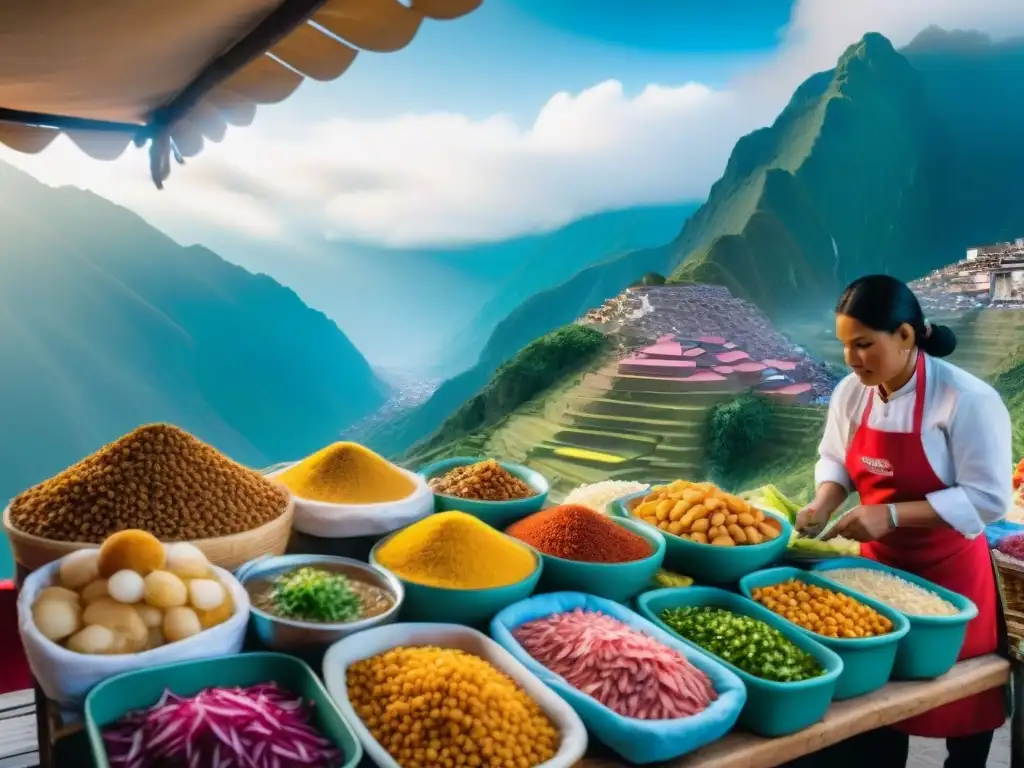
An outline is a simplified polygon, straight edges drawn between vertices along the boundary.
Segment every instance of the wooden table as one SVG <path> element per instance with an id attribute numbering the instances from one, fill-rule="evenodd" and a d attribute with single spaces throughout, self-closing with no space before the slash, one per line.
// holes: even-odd
<path id="1" fill-rule="evenodd" d="M 0 695 L 0 768 L 32 768 L 40 763 L 37 752 L 36 723 L 34 699 L 32 690 L 26 690 Z"/>
<path id="2" fill-rule="evenodd" d="M 772 768 L 840 742 L 855 735 L 898 722 L 950 702 L 1006 684 L 1011 674 L 1011 664 L 993 654 L 961 663 L 943 677 L 927 682 L 894 682 L 873 693 L 833 704 L 822 722 L 789 736 L 769 739 L 741 732 L 734 733 L 694 753 L 660 765 L 664 768 Z M 630 764 L 597 745 L 575 768 L 630 768 Z M 1012 768 L 1024 768 L 1024 756 L 1019 756 L 1021 744 L 1015 727 Z M 1021 718 L 1021 703 L 1018 699 L 1015 723 Z"/>
<path id="3" fill-rule="evenodd" d="M 822 722 L 790 736 L 768 739 L 738 732 L 685 757 L 661 764 L 661 768 L 773 768 L 794 759 L 813 753 L 863 732 L 896 722 L 982 691 L 1003 686 L 1011 677 L 1011 664 L 993 654 L 960 663 L 948 674 L 934 681 L 918 682 L 894 682 L 871 694 L 834 704 Z M 40 700 L 40 765 L 44 768 L 77 768 L 91 765 L 89 748 L 79 723 L 62 723 L 54 704 Z M 589 754 L 575 768 L 632 768 L 630 764 L 613 754 L 592 738 Z M 1012 768 L 1024 768 L 1024 754 L 1019 724 L 1024 713 L 1024 685 L 1016 685 L 1016 711 L 1013 724 Z M 1015 676 L 1024 667 L 1015 664 Z M 363 766 L 373 768 L 367 760 Z"/>

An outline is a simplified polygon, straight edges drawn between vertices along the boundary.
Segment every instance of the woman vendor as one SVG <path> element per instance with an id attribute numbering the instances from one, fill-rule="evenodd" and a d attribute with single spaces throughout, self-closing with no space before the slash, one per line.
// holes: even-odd
<path id="1" fill-rule="evenodd" d="M 825 537 L 840 535 L 864 542 L 863 555 L 910 572 L 972 599 L 979 616 L 970 622 L 960 660 L 997 651 L 1002 617 L 994 572 L 983 527 L 1003 517 L 1011 502 L 1011 424 L 1007 409 L 995 389 L 961 369 L 940 359 L 953 353 L 957 342 L 951 329 L 927 323 L 915 295 L 904 283 L 886 275 L 859 278 L 843 292 L 836 309 L 836 332 L 853 373 L 835 387 L 819 452 L 814 500 L 798 514 L 797 527 L 809 533 L 820 531 L 852 491 L 858 492 L 860 505 L 843 515 Z M 1007 717 L 1003 690 L 993 689 L 941 707 L 888 728 L 872 732 L 838 746 L 838 762 L 848 755 L 858 763 L 869 755 L 873 768 L 905 768 L 911 736 L 947 739 L 947 768 L 984 768 L 995 731 Z"/>

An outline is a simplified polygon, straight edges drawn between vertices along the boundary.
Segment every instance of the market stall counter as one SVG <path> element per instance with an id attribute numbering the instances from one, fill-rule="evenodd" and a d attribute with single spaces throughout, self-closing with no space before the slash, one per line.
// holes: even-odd
<path id="1" fill-rule="evenodd" d="M 662 768 L 770 768 L 818 751 L 858 734 L 913 716 L 933 707 L 964 698 L 984 690 L 1005 686 L 1011 675 L 1009 662 L 992 655 L 959 663 L 943 677 L 925 682 L 894 682 L 873 693 L 857 698 L 833 704 L 822 722 L 790 736 L 768 739 L 741 732 L 734 733 L 689 755 L 661 764 Z M 42 734 L 49 744 L 40 746 L 40 768 L 92 768 L 85 732 L 76 723 L 64 721 L 54 704 L 40 698 Z M 586 756 L 575 768 L 631 768 L 631 764 L 614 755 L 594 739 Z M 1024 767 L 1024 753 L 1015 718 L 1011 763 L 1012 768 Z M 1016 711 L 1020 714 L 1024 701 L 1020 685 L 1016 685 L 1017 693 Z M 364 760 L 362 768 L 375 768 L 372 762 Z"/>
<path id="2" fill-rule="evenodd" d="M 1011 677 L 1011 664 L 993 654 L 959 663 L 943 677 L 925 682 L 893 682 L 870 694 L 833 704 L 822 722 L 789 736 L 767 739 L 743 732 L 735 732 L 716 742 L 681 758 L 662 764 L 662 768 L 772 768 L 804 756 L 813 754 L 858 734 L 897 722 L 950 702 L 962 699 L 982 691 L 1004 686 Z M 628 768 L 629 764 L 599 748 L 596 744 L 591 753 L 576 768 Z M 1014 741 L 1011 752 L 1011 768 L 1024 767 L 1024 758 L 1015 720 Z M 1017 685 L 1017 713 L 1024 703 Z"/>
<path id="3" fill-rule="evenodd" d="M 441 478 L 418 479 L 359 446 L 338 443 L 292 466 L 277 481 L 229 464 L 185 434 L 147 429 L 137 439 L 164 436 L 269 500 L 268 513 L 295 509 L 287 525 L 298 526 L 313 496 L 335 527 L 311 534 L 325 540 L 378 539 L 362 559 L 304 553 L 256 552 L 247 565 L 226 567 L 165 525 L 177 524 L 166 511 L 149 529 L 100 530 L 74 551 L 41 567 L 22 569 L 18 629 L 36 675 L 40 768 L 79 768 L 127 745 L 136 750 L 144 727 L 166 727 L 165 717 L 213 702 L 228 725 L 208 728 L 223 746 L 253 734 L 233 730 L 245 701 L 269 718 L 258 737 L 278 745 L 281 728 L 301 729 L 301 745 L 370 768 L 438 768 L 436 740 L 496 758 L 517 753 L 536 768 L 620 768 L 642 764 L 676 768 L 754 768 L 786 765 L 858 735 L 1018 680 L 1020 664 L 993 655 L 962 661 L 934 679 L 909 681 L 892 674 L 892 658 L 923 598 L 901 608 L 864 597 L 880 576 L 860 567 L 820 572 L 778 567 L 793 537 L 791 503 L 764 509 L 706 482 L 675 481 L 609 507 L 572 504 L 523 513 L 498 528 L 489 522 L 496 508 L 544 495 L 541 481 L 527 482 L 497 462 L 484 460 L 449 469 Z M 501 723 L 494 695 L 474 701 L 462 675 L 500 687 L 506 704 L 520 702 L 521 725 L 503 732 L 498 745 L 484 737 Z M 260 657 L 302 668 L 306 682 L 289 684 L 266 672 L 237 681 L 228 671 L 258 666 Z M 101 692 L 128 691 L 148 679 L 150 707 L 121 702 L 117 720 L 101 713 Z M 844 669 L 864 666 L 880 647 L 889 650 L 866 688 L 836 694 Z M 1023 685 L 1018 685 L 1011 768 L 1024 768 Z M 63 492 L 59 476 L 12 505 L 31 526 L 36 494 Z M 661 557 L 668 566 L 723 589 L 665 584 Z M 420 686 L 437 702 L 466 699 L 466 706 L 434 710 L 404 699 Z M 397 523 L 392 513 L 428 487 L 433 503 Z M 445 509 L 445 494 L 478 502 L 469 512 Z M 800 718 L 764 718 L 765 712 L 798 703 Z M 369 487 L 339 482 L 354 465 Z M 172 501 L 186 510 L 192 497 L 186 483 Z M 404 715 L 400 726 L 382 707 L 389 698 Z M 202 670 L 203 690 L 185 680 L 185 670 Z M 230 530 L 188 532 L 197 543 Z M 361 749 L 332 732 L 353 728 Z M 79 716 L 84 696 L 92 746 Z M 287 712 L 316 700 L 296 722 Z M 118 501 L 110 516 L 133 515 Z M 906 586 L 885 599 L 909 599 Z M 155 695 L 162 675 L 168 678 L 163 696 Z M 243 529 L 264 519 L 238 518 Z M 423 726 L 403 743 L 402 730 Z M 354 522 L 378 520 L 372 531 Z M 441 641 L 421 635 L 432 626 Z M 282 627 L 296 630 L 284 643 Z M 834 581 L 854 578 L 856 588 Z"/>

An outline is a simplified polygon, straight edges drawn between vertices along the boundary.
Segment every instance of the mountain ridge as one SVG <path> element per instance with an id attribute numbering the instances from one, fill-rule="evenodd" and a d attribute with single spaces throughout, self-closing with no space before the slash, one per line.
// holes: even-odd
<path id="1" fill-rule="evenodd" d="M 971 164 L 958 158 L 975 156 L 999 134 L 996 126 L 963 127 L 963 99 L 983 102 L 999 114 L 1024 115 L 1024 110 L 1006 106 L 1014 101 L 1008 76 L 997 94 L 978 83 L 996 80 L 1004 59 L 1021 60 L 1021 42 L 995 44 L 983 36 L 928 28 L 900 53 L 879 33 L 869 33 L 846 50 L 834 69 L 813 75 L 802 84 L 774 123 L 739 139 L 722 178 L 670 248 L 682 259 L 669 281 L 721 283 L 779 317 L 798 309 L 816 310 L 814 297 L 835 295 L 847 281 L 867 272 L 891 271 L 905 280 L 957 259 L 974 238 L 1001 240 L 1024 229 L 1024 208 L 1015 213 L 1005 202 L 1006 182 L 996 194 L 979 183 L 964 185 Z M 1011 167 L 1024 171 L 1024 157 L 1005 136 L 994 142 Z M 960 211 L 955 200 L 970 207 Z M 970 56 L 962 53 L 967 40 Z M 773 264 L 765 274 L 762 263 Z"/>
<path id="2" fill-rule="evenodd" d="M 18 439 L 5 447 L 0 465 L 0 498 L 9 497 L 144 422 L 173 422 L 244 463 L 256 466 L 300 456 L 333 439 L 348 424 L 381 405 L 388 391 L 354 346 L 327 316 L 306 306 L 293 290 L 228 262 L 202 246 L 182 246 L 127 209 L 75 187 L 51 187 L 6 164 L 0 162 L 0 228 L 4 233 L 0 256 L 5 278 L 0 284 L 0 363 L 6 374 L 0 382 L 0 394 L 7 405 L 0 426 Z"/>
<path id="3" fill-rule="evenodd" d="M 960 258 L 968 245 L 1009 239 L 1024 234 L 1024 199 L 1014 192 L 1013 178 L 1024 177 L 1024 144 L 1012 138 L 1010 127 L 1024 125 L 1024 81 L 1011 75 L 1024 70 L 1024 41 L 995 44 L 970 33 L 948 33 L 929 27 L 901 53 L 882 35 L 871 32 L 845 50 L 835 68 L 808 76 L 773 123 L 740 138 L 704 204 L 685 221 L 677 238 L 663 246 L 639 250 L 584 270 L 562 284 L 532 296 L 496 327 L 487 346 L 511 350 L 526 317 L 545 317 L 544 333 L 572 320 L 650 271 L 671 273 L 670 282 L 722 283 L 736 296 L 755 302 L 776 322 L 803 315 L 817 318 L 850 280 L 868 272 L 890 272 L 907 280 Z M 477 368 L 448 381 L 406 423 L 406 442 L 423 439 L 443 425 L 445 403 L 449 413 L 487 384 L 486 346 Z M 630 274 L 614 292 L 588 291 L 591 278 L 612 263 Z M 965 99 L 976 111 L 996 117 L 979 125 L 957 117 Z M 999 83 L 995 91 L 980 86 L 986 82 Z"/>

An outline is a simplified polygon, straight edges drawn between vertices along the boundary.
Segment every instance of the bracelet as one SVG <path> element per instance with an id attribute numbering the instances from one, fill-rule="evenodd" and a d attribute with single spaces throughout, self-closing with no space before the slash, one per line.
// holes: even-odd
<path id="1" fill-rule="evenodd" d="M 888 505 L 889 516 L 892 529 L 896 529 L 898 525 L 897 509 L 896 504 L 892 503 Z"/>

